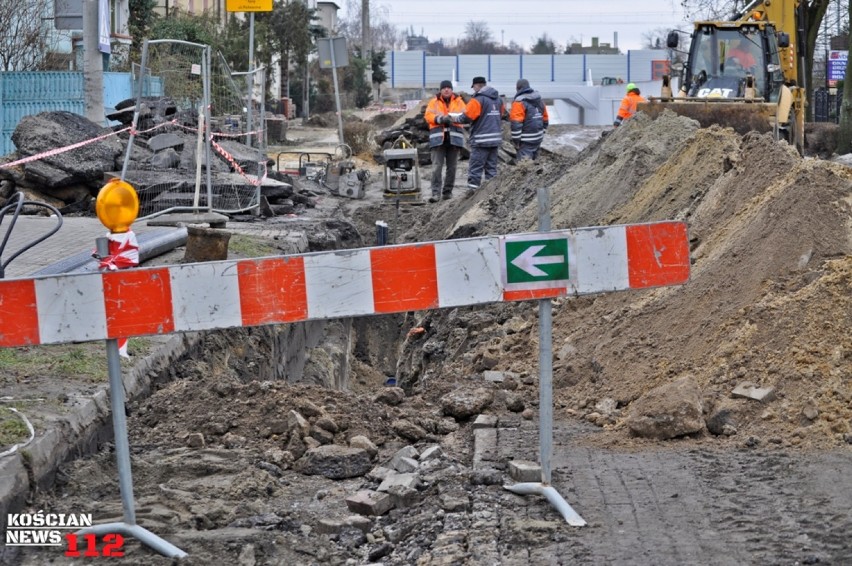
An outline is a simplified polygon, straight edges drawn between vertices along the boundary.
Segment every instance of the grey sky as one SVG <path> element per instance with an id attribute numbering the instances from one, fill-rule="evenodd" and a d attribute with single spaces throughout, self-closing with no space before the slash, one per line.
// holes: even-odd
<path id="1" fill-rule="evenodd" d="M 675 0 L 601 0 L 597 2 L 583 0 L 371 0 L 371 13 L 381 16 L 401 29 L 409 30 L 412 26 L 415 34 L 423 34 L 433 41 L 441 38 L 452 43 L 463 37 L 466 23 L 470 21 L 483 21 L 487 23 L 495 42 L 507 44 L 512 41 L 529 48 L 544 32 L 561 47 L 572 41 L 580 41 L 585 45 L 591 44 L 591 37 L 598 37 L 602 43 L 614 43 L 614 33 L 618 32 L 618 45 L 623 51 L 641 48 L 643 33 L 659 28 L 687 28 L 679 2 Z"/>

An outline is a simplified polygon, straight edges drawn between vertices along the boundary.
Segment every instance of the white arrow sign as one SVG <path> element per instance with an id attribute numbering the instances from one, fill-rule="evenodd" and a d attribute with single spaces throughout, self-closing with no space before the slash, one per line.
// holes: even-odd
<path id="1" fill-rule="evenodd" d="M 542 245 L 535 245 L 528 248 L 510 262 L 517 267 L 535 277 L 547 276 L 547 273 L 537 267 L 538 265 L 555 264 L 564 263 L 565 259 L 562 255 L 540 256 L 535 255 L 546 247 Z"/>

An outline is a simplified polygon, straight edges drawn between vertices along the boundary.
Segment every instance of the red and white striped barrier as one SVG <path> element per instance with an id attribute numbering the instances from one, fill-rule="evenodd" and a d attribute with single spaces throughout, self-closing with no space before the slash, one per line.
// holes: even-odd
<path id="1" fill-rule="evenodd" d="M 587 228 L 272 257 L 24 279 L 0 280 L 0 347 L 88 341 L 113 338 L 392 313 L 505 301 L 524 300 L 681 284 L 688 280 L 690 263 L 686 224 L 675 221 L 635 225 Z"/>

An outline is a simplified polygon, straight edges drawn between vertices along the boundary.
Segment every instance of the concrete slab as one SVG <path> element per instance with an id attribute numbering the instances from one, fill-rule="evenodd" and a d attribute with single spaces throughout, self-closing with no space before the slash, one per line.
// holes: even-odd
<path id="1" fill-rule="evenodd" d="M 178 213 L 166 214 L 152 218 L 146 221 L 147 226 L 171 226 L 207 224 L 212 228 L 225 228 L 228 220 L 228 216 L 213 212 L 194 213 L 188 212 L 186 213 Z"/>

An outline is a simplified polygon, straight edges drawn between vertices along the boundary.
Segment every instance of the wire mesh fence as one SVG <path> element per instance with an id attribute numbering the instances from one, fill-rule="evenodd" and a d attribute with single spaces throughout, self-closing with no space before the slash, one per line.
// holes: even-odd
<path id="1" fill-rule="evenodd" d="M 263 143 L 262 109 L 252 116 L 249 92 L 265 90 L 263 68 L 250 73 L 233 74 L 219 53 L 212 57 L 210 46 L 175 40 L 149 40 L 144 44 L 141 64 L 133 68 L 135 102 L 130 137 L 121 176 L 136 188 L 140 201 L 140 218 L 147 218 L 169 212 L 215 212 L 230 213 L 249 210 L 258 206 L 261 184 L 265 176 L 267 160 Z"/>

